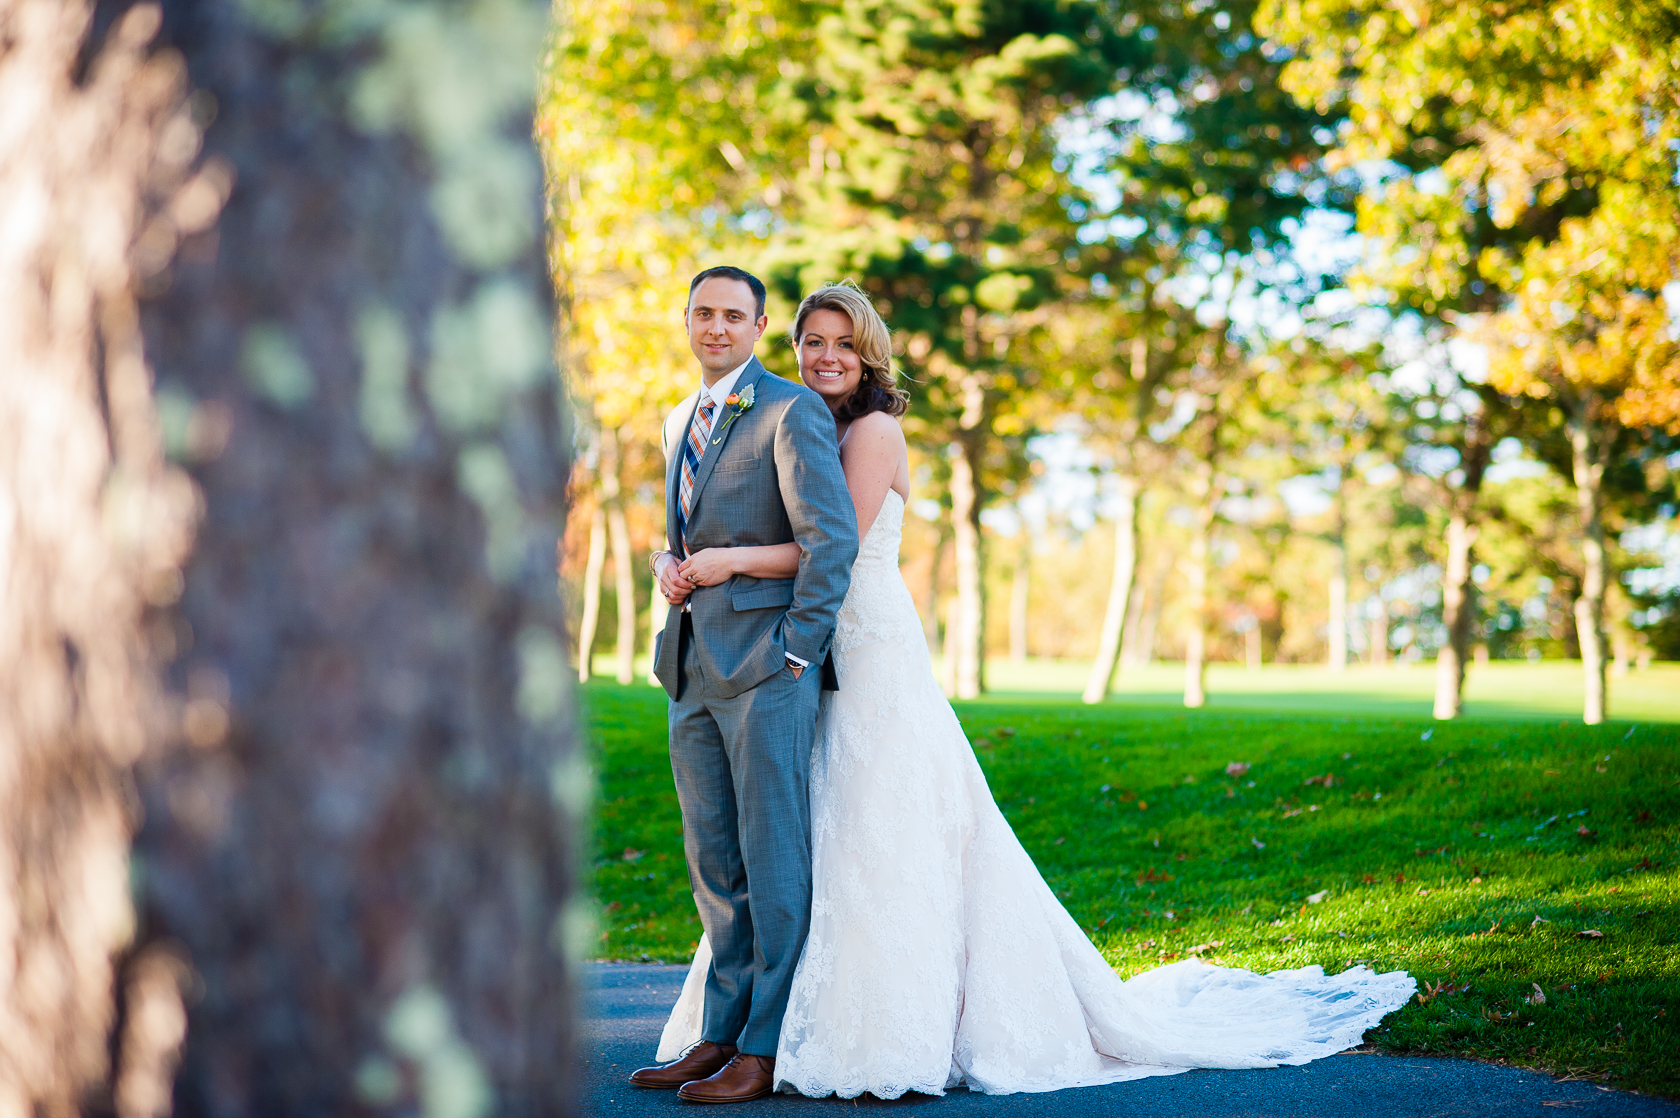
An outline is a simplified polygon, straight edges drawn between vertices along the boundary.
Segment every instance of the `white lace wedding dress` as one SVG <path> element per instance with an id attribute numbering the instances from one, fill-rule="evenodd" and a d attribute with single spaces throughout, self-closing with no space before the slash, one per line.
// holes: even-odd
<path id="1" fill-rule="evenodd" d="M 908 1090 L 936 1094 L 960 1083 L 987 1093 L 1053 1090 L 1205 1068 L 1246 1068 L 1305 1063 L 1357 1045 L 1365 1031 L 1410 998 L 1416 983 L 1404 972 L 1377 974 L 1361 966 L 1330 977 L 1317 966 L 1266 974 L 1183 960 L 1122 981 L 1053 895 L 998 809 L 959 723 L 935 680 L 918 615 L 896 564 L 905 502 L 891 491 L 859 551 L 833 643 L 841 690 L 823 697 L 811 778 L 814 899 L 810 932 L 794 980 L 776 1059 L 777 1088 L 811 1095 L 898 1097 Z M 703 938 L 656 1057 L 672 1061 L 698 1040 L 709 948 Z"/>

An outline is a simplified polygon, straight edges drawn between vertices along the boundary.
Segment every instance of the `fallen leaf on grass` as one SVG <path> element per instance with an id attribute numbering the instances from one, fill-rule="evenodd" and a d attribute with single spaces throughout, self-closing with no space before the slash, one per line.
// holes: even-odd
<path id="1" fill-rule="evenodd" d="M 1578 828 L 1576 834 L 1581 837 L 1592 837 L 1596 835 L 1597 831 L 1589 829 L 1585 824 L 1581 824 Z"/>
<path id="2" fill-rule="evenodd" d="M 1603 939 L 1606 934 L 1599 930 L 1593 929 L 1588 929 L 1577 932 L 1577 938 Z"/>
<path id="3" fill-rule="evenodd" d="M 1323 890 L 1307 896 L 1306 900 L 1308 904 L 1317 904 L 1323 902 L 1329 895 L 1329 890 Z"/>
<path id="4" fill-rule="evenodd" d="M 638 861 L 645 855 L 645 851 L 627 848 L 622 852 L 622 861 L 629 863 L 634 863 Z"/>
<path id="5" fill-rule="evenodd" d="M 1304 785 L 1321 785 L 1327 789 L 1333 786 L 1337 781 L 1335 775 L 1329 772 L 1322 774 L 1313 776 L 1308 778 L 1304 781 Z"/>
<path id="6" fill-rule="evenodd" d="M 1185 952 L 1186 955 L 1199 955 L 1207 951 L 1213 950 L 1224 946 L 1225 941 L 1219 940 L 1195 945 L 1189 948 Z"/>
<path id="7" fill-rule="evenodd" d="M 1550 921 L 1545 918 L 1539 917 L 1537 914 L 1533 919 L 1530 926 L 1531 930 L 1544 923 L 1550 923 Z"/>
<path id="8" fill-rule="evenodd" d="M 1252 766 L 1248 763 L 1244 762 L 1232 762 L 1225 767 L 1225 772 L 1228 776 L 1235 777 L 1240 777 L 1247 774 Z"/>
<path id="9" fill-rule="evenodd" d="M 1255 848 L 1259 849 L 1263 849 L 1267 845 L 1256 837 L 1252 837 L 1251 841 Z"/>
<path id="10" fill-rule="evenodd" d="M 1470 983 L 1457 984 L 1447 981 L 1433 984 L 1426 980 L 1423 984 L 1423 989 L 1415 995 L 1419 1004 L 1426 1005 L 1437 997 L 1452 996 L 1470 990 Z"/>
<path id="11" fill-rule="evenodd" d="M 1541 987 L 1537 984 L 1531 983 L 1533 994 L 1524 1000 L 1529 1004 L 1537 1006 L 1541 1006 L 1546 1004 L 1546 997 Z"/>

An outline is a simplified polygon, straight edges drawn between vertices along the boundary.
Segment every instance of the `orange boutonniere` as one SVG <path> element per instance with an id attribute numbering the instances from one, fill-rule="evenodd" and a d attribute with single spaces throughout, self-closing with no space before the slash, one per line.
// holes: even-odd
<path id="1" fill-rule="evenodd" d="M 713 445 L 720 443 L 730 424 L 742 414 L 753 406 L 755 399 L 754 386 L 749 384 L 742 393 L 731 393 L 724 401 L 726 405 L 735 409 L 726 416 L 724 421 L 717 430 L 717 436 L 711 440 Z"/>

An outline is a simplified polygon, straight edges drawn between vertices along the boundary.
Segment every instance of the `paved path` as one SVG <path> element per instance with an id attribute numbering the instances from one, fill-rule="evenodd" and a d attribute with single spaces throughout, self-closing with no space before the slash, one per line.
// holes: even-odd
<path id="1" fill-rule="evenodd" d="M 986 1096 L 959 1089 L 939 1098 L 913 1094 L 897 1101 L 814 1099 L 781 1096 L 707 1115 L 740 1114 L 745 1118 L 801 1118 L 821 1114 L 834 1118 L 857 1107 L 904 1110 L 925 1118 L 1082 1118 L 1089 1115 L 1159 1118 L 1493 1118 L 1578 1114 L 1609 1118 L 1680 1118 L 1680 1106 L 1578 1082 L 1556 1083 L 1543 1074 L 1461 1060 L 1410 1058 L 1351 1052 L 1297 1068 L 1233 1071 L 1199 1071 L 1108 1086 L 1030 1095 Z M 679 994 L 685 967 L 598 963 L 589 970 L 595 986 L 588 1009 L 585 1080 L 587 1113 L 600 1116 L 682 1113 L 695 1117 L 698 1111 L 669 1092 L 634 1089 L 624 1081 L 629 1071 L 650 1061 L 667 1014 Z"/>

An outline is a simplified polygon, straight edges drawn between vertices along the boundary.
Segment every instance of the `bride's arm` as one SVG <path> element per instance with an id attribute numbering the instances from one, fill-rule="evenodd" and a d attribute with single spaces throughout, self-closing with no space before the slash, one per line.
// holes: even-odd
<path id="1" fill-rule="evenodd" d="M 908 484 L 907 448 L 901 427 L 890 415 L 879 412 L 861 417 L 853 423 L 841 448 L 841 463 L 854 504 L 860 539 L 868 534 L 895 480 Z M 797 576 L 800 547 L 795 541 L 782 544 L 701 549 L 679 565 L 679 580 L 693 573 L 695 586 L 716 585 L 737 574 L 761 578 L 788 578 Z"/>
<path id="2" fill-rule="evenodd" d="M 873 412 L 854 421 L 840 449 L 842 466 L 855 507 L 860 540 L 867 536 L 885 501 L 887 493 L 897 479 L 904 489 L 908 489 L 908 464 L 906 443 L 901 426 L 893 417 L 883 412 Z"/>
<path id="3" fill-rule="evenodd" d="M 678 569 L 680 579 L 692 574 L 696 577 L 693 585 L 716 585 L 737 574 L 760 578 L 789 578 L 797 576 L 801 545 L 791 541 L 785 544 L 709 548 L 700 550 L 681 563 Z"/>

